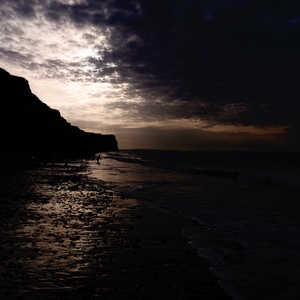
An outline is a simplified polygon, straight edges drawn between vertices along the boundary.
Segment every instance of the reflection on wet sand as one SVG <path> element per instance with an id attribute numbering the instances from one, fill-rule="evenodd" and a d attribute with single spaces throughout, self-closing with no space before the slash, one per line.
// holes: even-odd
<path id="1" fill-rule="evenodd" d="M 89 176 L 91 168 L 90 163 L 71 163 L 67 164 L 51 164 L 25 171 L 14 172 L 0 171 L 1 182 L 0 189 L 0 299 L 152 299 L 217 299 L 221 300 L 230 299 L 218 286 L 217 279 L 209 270 L 209 266 L 205 260 L 201 260 L 182 235 L 182 230 L 196 224 L 184 218 L 163 214 L 149 208 L 133 199 L 118 195 L 115 187 L 99 179 L 94 179 Z"/>
<path id="2" fill-rule="evenodd" d="M 23 197 L 27 198 L 26 203 L 18 211 L 18 217 L 12 222 L 13 215 L 7 222 L 15 225 L 6 227 L 1 233 L 1 246 L 0 250 L 1 262 L 1 275 L 0 288 L 6 298 L 39 299 L 47 294 L 49 298 L 63 297 L 79 298 L 97 294 L 101 294 L 101 287 L 97 284 L 99 277 L 104 276 L 101 272 L 101 265 L 109 250 L 122 245 L 122 241 L 117 238 L 116 233 L 120 230 L 118 214 L 121 209 L 113 192 L 106 188 L 104 183 L 99 187 L 99 183 L 86 177 L 84 164 L 54 165 L 53 164 L 27 173 L 27 186 L 22 186 L 25 190 Z M 10 184 L 15 184 L 18 175 L 8 180 L 6 189 L 13 188 Z M 133 209 L 136 204 L 133 200 L 128 200 Z M 14 197 L 20 197 L 17 191 Z"/>

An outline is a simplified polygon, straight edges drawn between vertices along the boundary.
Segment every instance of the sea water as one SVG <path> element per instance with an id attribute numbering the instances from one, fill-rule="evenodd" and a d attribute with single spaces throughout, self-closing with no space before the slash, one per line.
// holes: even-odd
<path id="1" fill-rule="evenodd" d="M 300 172 L 300 153 L 270 152 L 189 152 L 171 151 L 130 150 L 103 154 L 100 166 L 94 162 L 90 163 L 91 176 L 110 183 L 116 191 L 127 197 L 134 197 L 165 213 L 178 214 L 195 221 L 195 227 L 185 229 L 183 233 L 189 240 L 190 245 L 196 249 L 200 256 L 208 260 L 214 273 L 220 278 L 219 283 L 234 299 L 300 299 L 300 220 L 299 216 Z"/>

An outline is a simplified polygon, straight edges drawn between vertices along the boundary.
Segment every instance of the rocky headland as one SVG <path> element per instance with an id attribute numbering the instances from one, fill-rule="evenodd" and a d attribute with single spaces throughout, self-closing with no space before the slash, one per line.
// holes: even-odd
<path id="1" fill-rule="evenodd" d="M 31 91 L 27 80 L 21 77 L 13 76 L 6 71 L 0 68 L 0 160 L 5 160 L 9 159 L 18 160 L 25 160 L 33 158 L 38 159 L 73 158 L 79 158 L 88 157 L 97 152 L 106 151 L 118 151 L 118 146 L 117 141 L 114 135 L 105 135 L 86 132 L 70 124 L 61 116 L 59 111 L 51 108 L 44 103 L 35 95 Z"/>

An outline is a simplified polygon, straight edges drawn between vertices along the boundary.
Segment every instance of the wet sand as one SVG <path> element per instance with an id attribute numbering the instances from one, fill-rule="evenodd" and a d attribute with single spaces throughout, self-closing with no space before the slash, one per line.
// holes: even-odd
<path id="1" fill-rule="evenodd" d="M 183 229 L 196 226 L 194 223 L 183 218 L 158 212 L 132 199 L 127 199 L 115 193 L 107 183 L 89 178 L 85 163 L 69 163 L 67 165 L 58 163 L 45 165 L 21 171 L 0 171 L 0 299 L 230 299 L 218 286 L 216 277 L 210 272 L 208 263 L 197 255 L 196 251 L 189 246 L 187 240 L 182 234 Z"/>

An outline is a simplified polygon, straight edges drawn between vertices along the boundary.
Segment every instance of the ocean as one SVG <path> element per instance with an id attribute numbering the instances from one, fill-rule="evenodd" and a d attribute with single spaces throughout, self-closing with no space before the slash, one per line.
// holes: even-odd
<path id="1" fill-rule="evenodd" d="M 147 150 L 125 150 L 120 152 L 101 153 L 101 161 L 99 165 L 94 161 L 89 162 L 90 176 L 109 183 L 116 192 L 123 197 L 137 199 L 147 204 L 152 208 L 168 214 L 179 214 L 194 221 L 195 227 L 184 229 L 182 234 L 187 237 L 190 245 L 198 251 L 199 256 L 207 259 L 211 267 L 211 271 L 219 277 L 219 284 L 234 299 L 300 299 L 300 220 L 299 215 L 300 173 L 300 153 L 294 152 L 194 152 Z"/>

